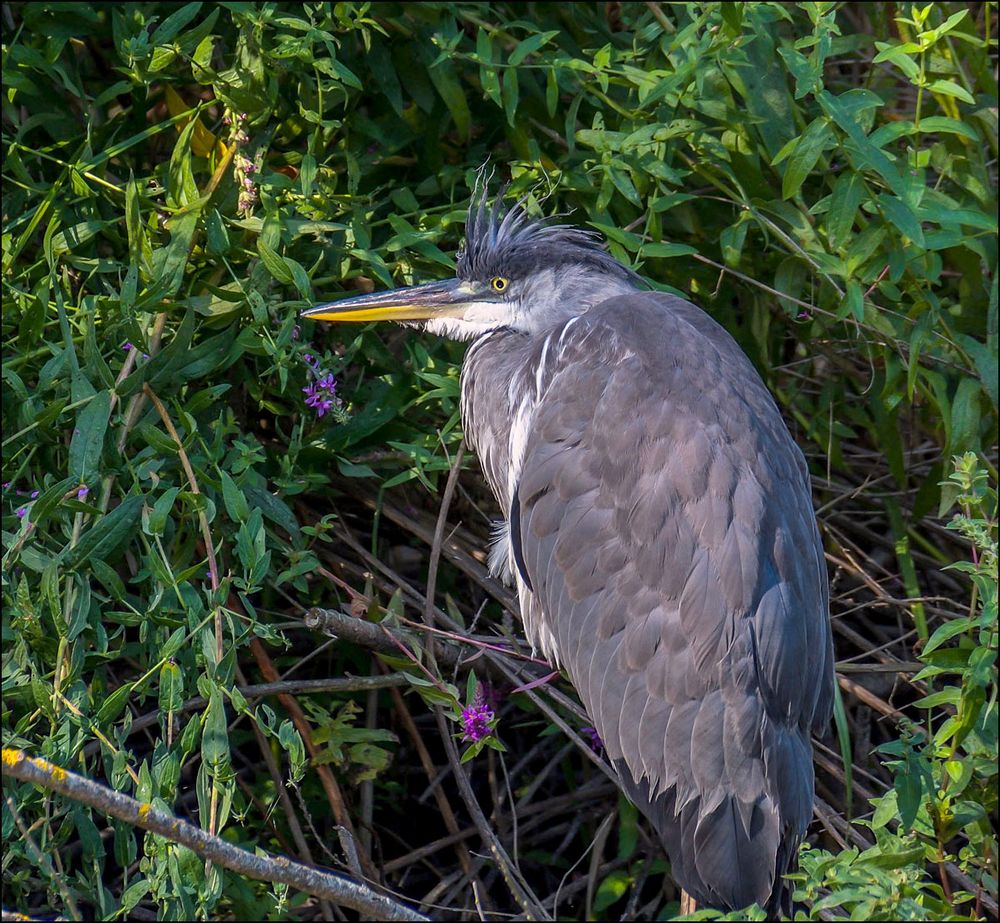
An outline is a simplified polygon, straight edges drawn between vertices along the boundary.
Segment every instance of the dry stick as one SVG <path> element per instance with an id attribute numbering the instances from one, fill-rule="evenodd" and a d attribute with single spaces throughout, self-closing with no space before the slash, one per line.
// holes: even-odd
<path id="1" fill-rule="evenodd" d="M 435 542 L 428 567 L 427 588 L 423 617 L 426 626 L 432 630 L 428 635 L 426 648 L 430 662 L 435 665 L 437 652 L 434 642 L 434 591 L 447 510 L 451 503 L 464 451 L 464 439 L 459 445 L 446 485 L 434 538 Z M 430 783 L 434 783 L 438 771 L 423 741 L 400 692 L 394 689 L 392 695 L 399 715 L 416 748 L 420 760 Z M 434 797 L 449 833 L 455 836 L 459 831 L 459 825 L 442 786 L 433 785 Z M 476 873 L 467 847 L 464 842 L 456 841 L 455 847 L 462 869 L 475 886 Z"/>
<path id="2" fill-rule="evenodd" d="M 478 835 L 478 831 L 473 825 L 449 834 L 421 847 L 415 849 L 405 855 L 392 859 L 384 864 L 384 869 L 387 874 L 407 868 L 417 862 L 422 860 L 451 845 L 459 844 L 471 837 Z"/>
<path id="3" fill-rule="evenodd" d="M 166 428 L 177 445 L 179 457 L 190 484 L 192 493 L 201 495 L 196 478 L 180 437 L 165 407 L 147 382 L 143 386 L 143 393 L 152 401 Z M 207 516 L 202 509 L 198 514 L 209 565 L 210 576 L 213 592 L 219 588 L 219 573 L 210 529 Z M 223 639 L 221 607 L 215 606 L 214 622 L 216 645 L 216 662 L 221 663 L 223 659 Z"/>
<path id="4" fill-rule="evenodd" d="M 400 628 L 389 628 L 380 623 L 370 622 L 337 610 L 314 607 L 307 610 L 304 621 L 307 628 L 365 647 L 375 652 L 398 658 L 401 644 L 412 656 L 413 635 Z M 467 645 L 464 650 L 456 645 L 448 644 L 437 649 L 438 659 L 448 667 L 455 667 L 478 650 L 474 645 Z M 430 643 L 424 647 L 429 651 Z"/>
<path id="5" fill-rule="evenodd" d="M 546 914 L 539 901 L 527 885 L 521 882 L 510 858 L 503 846 L 493 832 L 479 804 L 463 767 L 443 711 L 439 707 L 436 711 L 438 729 L 462 797 L 484 842 L 496 861 L 498 868 L 513 896 L 529 920 L 546 920 Z"/>
<path id="6" fill-rule="evenodd" d="M 838 673 L 836 678 L 841 688 L 880 713 L 889 717 L 898 717 L 903 714 L 863 686 Z"/>
<path id="7" fill-rule="evenodd" d="M 374 807 L 374 778 L 366 778 L 361 781 L 359 786 L 360 804 L 360 837 L 361 849 L 370 856 L 372 849 L 372 842 Z M 371 732 L 377 729 L 377 725 L 379 694 L 377 689 L 372 689 L 367 692 L 365 705 L 366 717 L 365 728 Z M 369 657 L 370 669 L 377 672 L 379 665 L 377 658 Z"/>
<path id="8" fill-rule="evenodd" d="M 256 721 L 251 721 L 250 724 L 259 748 L 273 782 L 275 791 L 282 805 L 289 828 L 299 856 L 312 866 L 316 864 L 300 823 L 290 796 L 282 778 L 281 770 L 268 742 Z M 320 899 L 321 909 L 324 920 L 334 920 L 331 904 L 324 899 Z M 238 679 L 245 685 L 245 680 L 241 671 L 237 670 Z"/>
<path id="9" fill-rule="evenodd" d="M 383 676 L 373 677 L 342 677 L 314 680 L 285 680 L 279 682 L 237 686 L 236 690 L 249 700 L 282 693 L 295 694 L 305 694 L 325 692 L 355 692 L 410 685 L 409 680 L 399 672 Z M 162 715 L 158 709 L 135 718 L 129 727 L 129 735 L 158 723 Z M 207 700 L 199 695 L 187 700 L 172 714 L 176 716 L 203 709 L 207 704 Z M 88 758 L 100 751 L 102 741 L 96 740 L 86 745 L 82 754 Z"/>
<path id="10" fill-rule="evenodd" d="M 464 437 L 458 447 L 448 477 L 438 514 L 432 539 L 428 569 L 426 595 L 423 616 L 425 624 L 429 627 L 434 627 L 436 581 L 448 511 L 452 500 L 464 453 Z M 434 635 L 429 633 L 427 641 L 428 654 L 433 664 L 435 650 Z"/>
<path id="11" fill-rule="evenodd" d="M 286 693 L 278 693 L 278 699 L 291 718 L 314 762 L 314 767 L 326 794 L 337 824 L 345 829 L 356 842 L 357 836 L 341 790 L 328 765 L 315 762 L 319 754 L 319 750 L 313 740 L 309 723 L 301 707 L 293 696 Z M 278 682 L 279 675 L 261 641 L 254 637 L 250 643 L 251 651 L 263 676 L 270 682 Z M 377 878 L 377 873 L 369 857 L 364 853 L 360 858 L 365 875 L 373 880 Z"/>
<path id="12" fill-rule="evenodd" d="M 496 860 L 498 867 L 514 898 L 530 919 L 544 919 L 545 913 L 539 902 L 506 852 L 482 811 L 463 768 L 447 720 L 441 707 L 437 706 L 434 710 L 439 731 L 462 797 L 485 844 Z M 423 621 L 429 626 L 433 626 L 435 613 L 434 599 L 438 566 L 440 558 L 448 512 L 453 495 L 464 452 L 464 439 L 459 445 L 448 476 L 432 539 Z M 427 634 L 427 654 L 432 670 L 436 671 L 434 634 Z"/>
<path id="13" fill-rule="evenodd" d="M 306 627 L 393 655 L 398 644 L 388 639 L 389 631 L 382 624 L 376 625 L 339 611 L 315 607 L 307 611 L 305 619 Z M 531 689 L 523 691 L 539 709 L 569 737 L 574 746 L 617 786 L 617 779 L 610 767 L 591 750 L 544 699 Z M 525 678 L 507 666 L 507 658 L 530 659 L 515 652 L 502 652 L 492 648 L 483 649 L 470 642 L 477 652 L 485 655 L 486 667 L 517 687 L 525 683 Z M 552 686 L 546 691 L 554 701 L 583 721 L 589 720 L 577 705 Z M 438 659 L 450 665 L 463 663 L 466 655 L 460 650 L 457 654 L 450 644 L 438 649 Z M 439 608 L 435 608 L 436 618 L 450 629 L 446 637 L 456 639 L 460 637 L 461 627 Z M 393 575 L 392 579 L 400 586 L 407 586 L 401 577 Z M 353 548 L 356 542 L 345 533 Z M 357 551 L 367 555 L 359 546 Z M 373 567 L 379 562 L 372 560 Z"/>
<path id="14" fill-rule="evenodd" d="M 447 540 L 442 544 L 442 552 L 457 567 L 481 587 L 513 615 L 519 617 L 519 610 L 514 595 L 495 579 L 488 576 L 485 567 L 471 555 L 459 547 L 455 541 Z M 382 506 L 383 515 L 425 542 L 431 545 L 433 529 L 425 526 L 412 517 L 398 510 L 387 499 Z M 561 707 L 585 723 L 589 723 L 590 719 L 580 707 L 551 684 L 546 693 Z M 460 633 L 463 628 L 438 608 L 436 612 L 437 620 L 453 632 Z M 485 657 L 488 663 L 503 664 L 504 660 L 486 650 Z M 591 749 L 574 735 L 582 750 L 600 765 L 605 765 L 594 758 Z M 526 681 L 523 677 L 514 677 L 510 670 L 500 669 L 519 686 Z M 375 505 L 371 498 L 364 498 L 364 503 L 371 508 Z M 529 697 L 536 700 L 529 689 Z M 400 586 L 405 585 L 395 577 Z"/>
<path id="15" fill-rule="evenodd" d="M 189 481 L 193 493 L 200 496 L 200 489 L 182 441 L 165 407 L 148 383 L 143 383 L 143 392 L 153 403 L 167 430 L 177 445 L 179 458 Z M 207 515 L 203 509 L 199 509 L 198 516 L 208 559 L 211 583 L 214 592 L 219 588 L 219 573 Z M 223 659 L 223 632 L 221 607 L 216 605 L 213 615 L 216 646 L 216 663 L 221 663 Z M 218 787 L 213 781 L 209 811 L 209 834 L 216 834 Z"/>
<path id="16" fill-rule="evenodd" d="M 835 668 L 837 673 L 859 673 L 863 674 L 876 673 L 917 673 L 927 665 L 919 662 L 902 661 L 873 663 L 855 663 L 842 661 L 836 663 Z"/>
<path id="17" fill-rule="evenodd" d="M 419 759 L 430 782 L 434 782 L 437 770 L 427 748 L 399 690 L 393 687 L 390 691 L 398 715 L 417 752 Z M 438 808 L 449 834 L 458 837 L 461 831 L 453 810 L 441 786 L 434 786 L 433 791 Z M 467 848 L 460 841 L 456 839 L 456 851 L 464 872 L 471 878 L 474 874 L 472 861 Z M 384 867 L 387 873 L 394 864 L 390 862 Z"/>
<path id="18" fill-rule="evenodd" d="M 39 758 L 31 758 L 21 750 L 4 748 L 2 755 L 4 775 L 39 786 L 189 848 L 209 861 L 256 880 L 282 883 L 352 909 L 372 919 L 424 921 L 429 919 L 404 905 L 344 876 L 312 869 L 283 857 L 254 855 L 146 802 L 141 802 Z"/>
<path id="19" fill-rule="evenodd" d="M 455 565 L 484 589 L 514 615 L 519 614 L 513 595 L 495 580 L 485 575 L 485 568 L 470 555 L 456 546 L 454 542 L 444 541 L 442 551 Z M 425 542 L 431 544 L 433 530 L 422 525 L 416 520 L 393 507 L 387 500 L 382 507 L 383 515 Z M 590 719 L 580 707 L 555 687 L 550 685 L 545 692 L 554 702 L 584 723 L 589 723 Z M 485 661 L 502 673 L 506 679 L 519 686 L 525 682 L 525 678 L 511 671 L 506 665 L 505 655 L 499 655 L 487 649 L 484 653 Z M 612 772 L 575 733 L 569 731 L 565 722 L 556 717 L 555 723 L 573 738 L 579 749 L 614 781 Z M 464 629 L 438 607 L 436 613 L 437 620 L 457 635 Z M 528 689 L 527 694 L 549 718 L 554 715 L 551 707 L 532 691 Z M 403 580 L 386 569 L 382 568 L 400 586 L 408 586 Z M 379 563 L 362 549 L 357 549 L 362 556 L 375 566 Z M 374 502 L 365 497 L 365 505 L 374 506 Z M 512 657 L 524 657 L 513 652 Z M 354 539 L 348 540 L 354 548 Z"/>
<path id="20" fill-rule="evenodd" d="M 517 614 L 518 610 L 515 596 L 495 578 L 489 577 L 481 563 L 452 540 L 442 542 L 442 553 L 466 575 L 513 614 Z M 433 530 L 398 508 L 386 499 L 382 505 L 382 516 L 415 535 L 430 546 L 433 542 Z M 362 501 L 370 508 L 374 508 L 376 504 L 373 498 L 367 497 Z M 353 489 L 357 491 L 357 486 L 352 484 Z"/>
<path id="21" fill-rule="evenodd" d="M 13 798 L 8 795 L 5 800 L 9 811 L 21 833 L 29 855 L 35 864 L 46 872 L 50 881 L 55 883 L 73 920 L 79 920 L 83 919 L 72 893 L 67 886 L 65 875 L 57 874 L 49 859 L 39 848 L 32 837 L 31 832 L 24 822 Z"/>

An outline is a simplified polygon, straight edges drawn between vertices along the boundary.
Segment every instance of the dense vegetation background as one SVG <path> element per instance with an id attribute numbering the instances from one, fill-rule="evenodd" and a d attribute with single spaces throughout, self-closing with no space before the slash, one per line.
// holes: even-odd
<path id="1" fill-rule="evenodd" d="M 522 688 L 550 671 L 524 657 L 510 593 L 486 576 L 483 559 L 494 509 L 469 454 L 437 520 L 461 437 L 457 398 L 462 346 L 387 328 L 312 329 L 296 311 L 337 294 L 449 275 L 476 171 L 488 159 L 539 214 L 561 213 L 606 235 L 616 256 L 700 305 L 729 329 L 765 376 L 809 460 L 830 570 L 841 697 L 831 735 L 817 742 L 817 812 L 796 886 L 802 919 L 996 919 L 997 4 L 993 3 L 196 3 L 10 3 L 3 6 L 3 743 L 195 823 L 228 843 L 329 867 L 436 916 L 495 919 L 523 912 L 576 919 L 673 918 L 678 897 L 655 839 L 599 768 L 599 747 L 564 679 Z M 284 885 L 253 880 L 92 805 L 13 779 L 5 752 L 3 898 L 6 908 L 75 918 L 344 919 L 343 909 Z M 384 626 L 331 639 L 302 621 L 317 604 Z M 467 786 L 451 750 L 474 718 L 495 729 L 472 748 Z M 472 663 L 445 633 L 428 656 L 429 624 L 488 643 Z"/>

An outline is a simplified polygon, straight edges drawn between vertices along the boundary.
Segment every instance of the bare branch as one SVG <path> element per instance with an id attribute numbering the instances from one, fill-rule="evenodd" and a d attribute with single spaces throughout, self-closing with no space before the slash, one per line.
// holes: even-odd
<path id="1" fill-rule="evenodd" d="M 41 759 L 30 757 L 21 750 L 3 748 L 3 774 L 57 793 L 187 847 L 207 860 L 253 879 L 283 883 L 309 894 L 324 898 L 374 919 L 423 921 L 428 919 L 410 908 L 358 882 L 337 874 L 313 869 L 279 856 L 254 855 L 202 830 L 190 823 L 158 809 L 148 802 L 141 802 Z"/>

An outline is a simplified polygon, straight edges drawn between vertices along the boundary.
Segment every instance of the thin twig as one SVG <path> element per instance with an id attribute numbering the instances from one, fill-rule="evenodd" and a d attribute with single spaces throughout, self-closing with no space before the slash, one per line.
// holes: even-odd
<path id="1" fill-rule="evenodd" d="M 308 894 L 326 898 L 374 919 L 423 921 L 427 918 L 398 902 L 346 877 L 313 869 L 279 856 L 255 855 L 155 807 L 152 803 L 142 802 L 59 767 L 45 760 L 31 757 L 19 750 L 4 748 L 2 754 L 4 775 L 39 786 L 187 847 L 209 861 L 256 880 L 284 883 Z"/>
<path id="2" fill-rule="evenodd" d="M 39 868 L 43 869 L 48 877 L 49 881 L 54 882 L 60 893 L 72 920 L 83 920 L 82 916 L 73 894 L 69 889 L 66 882 L 66 876 L 56 872 L 49 859 L 39 848 L 32 837 L 30 831 L 24 823 L 14 799 L 9 794 L 5 799 L 7 808 L 21 833 L 28 853 L 31 859 Z"/>
<path id="3" fill-rule="evenodd" d="M 314 763 L 314 768 L 320 780 L 332 810 L 336 823 L 344 828 L 356 839 L 354 827 L 344 798 L 340 788 L 328 765 L 316 761 L 320 751 L 313 740 L 310 725 L 301 707 L 293 696 L 286 693 L 279 693 L 279 700 L 289 715 Z M 271 682 L 278 682 L 278 673 L 261 641 L 254 637 L 250 643 L 251 651 L 263 676 Z M 368 856 L 362 854 L 360 859 L 365 875 L 372 879 L 376 879 L 377 873 Z"/>
<path id="4" fill-rule="evenodd" d="M 167 430 L 177 445 L 179 458 L 186 474 L 193 494 L 199 495 L 200 491 L 195 474 L 181 439 L 163 403 L 147 383 L 143 384 L 143 392 L 153 403 Z M 209 566 L 210 578 L 213 591 L 219 588 L 219 571 L 215 555 L 213 540 L 206 513 L 200 507 L 198 515 Z M 221 663 L 223 659 L 223 637 L 221 607 L 217 606 L 214 615 L 214 622 L 216 646 L 216 662 Z"/>

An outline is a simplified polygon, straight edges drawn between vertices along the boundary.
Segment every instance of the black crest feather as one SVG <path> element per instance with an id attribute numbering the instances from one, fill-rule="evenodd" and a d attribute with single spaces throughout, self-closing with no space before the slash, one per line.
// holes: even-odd
<path id="1" fill-rule="evenodd" d="M 553 224 L 529 216 L 525 208 L 527 196 L 508 206 L 504 201 L 506 186 L 493 202 L 489 201 L 486 184 L 482 182 L 474 191 L 467 215 L 465 247 L 458 253 L 458 278 L 484 280 L 498 275 L 513 279 L 521 278 L 546 269 L 554 269 L 570 264 L 636 282 L 641 278 L 609 254 L 602 239 L 597 233 L 570 226 Z"/>

